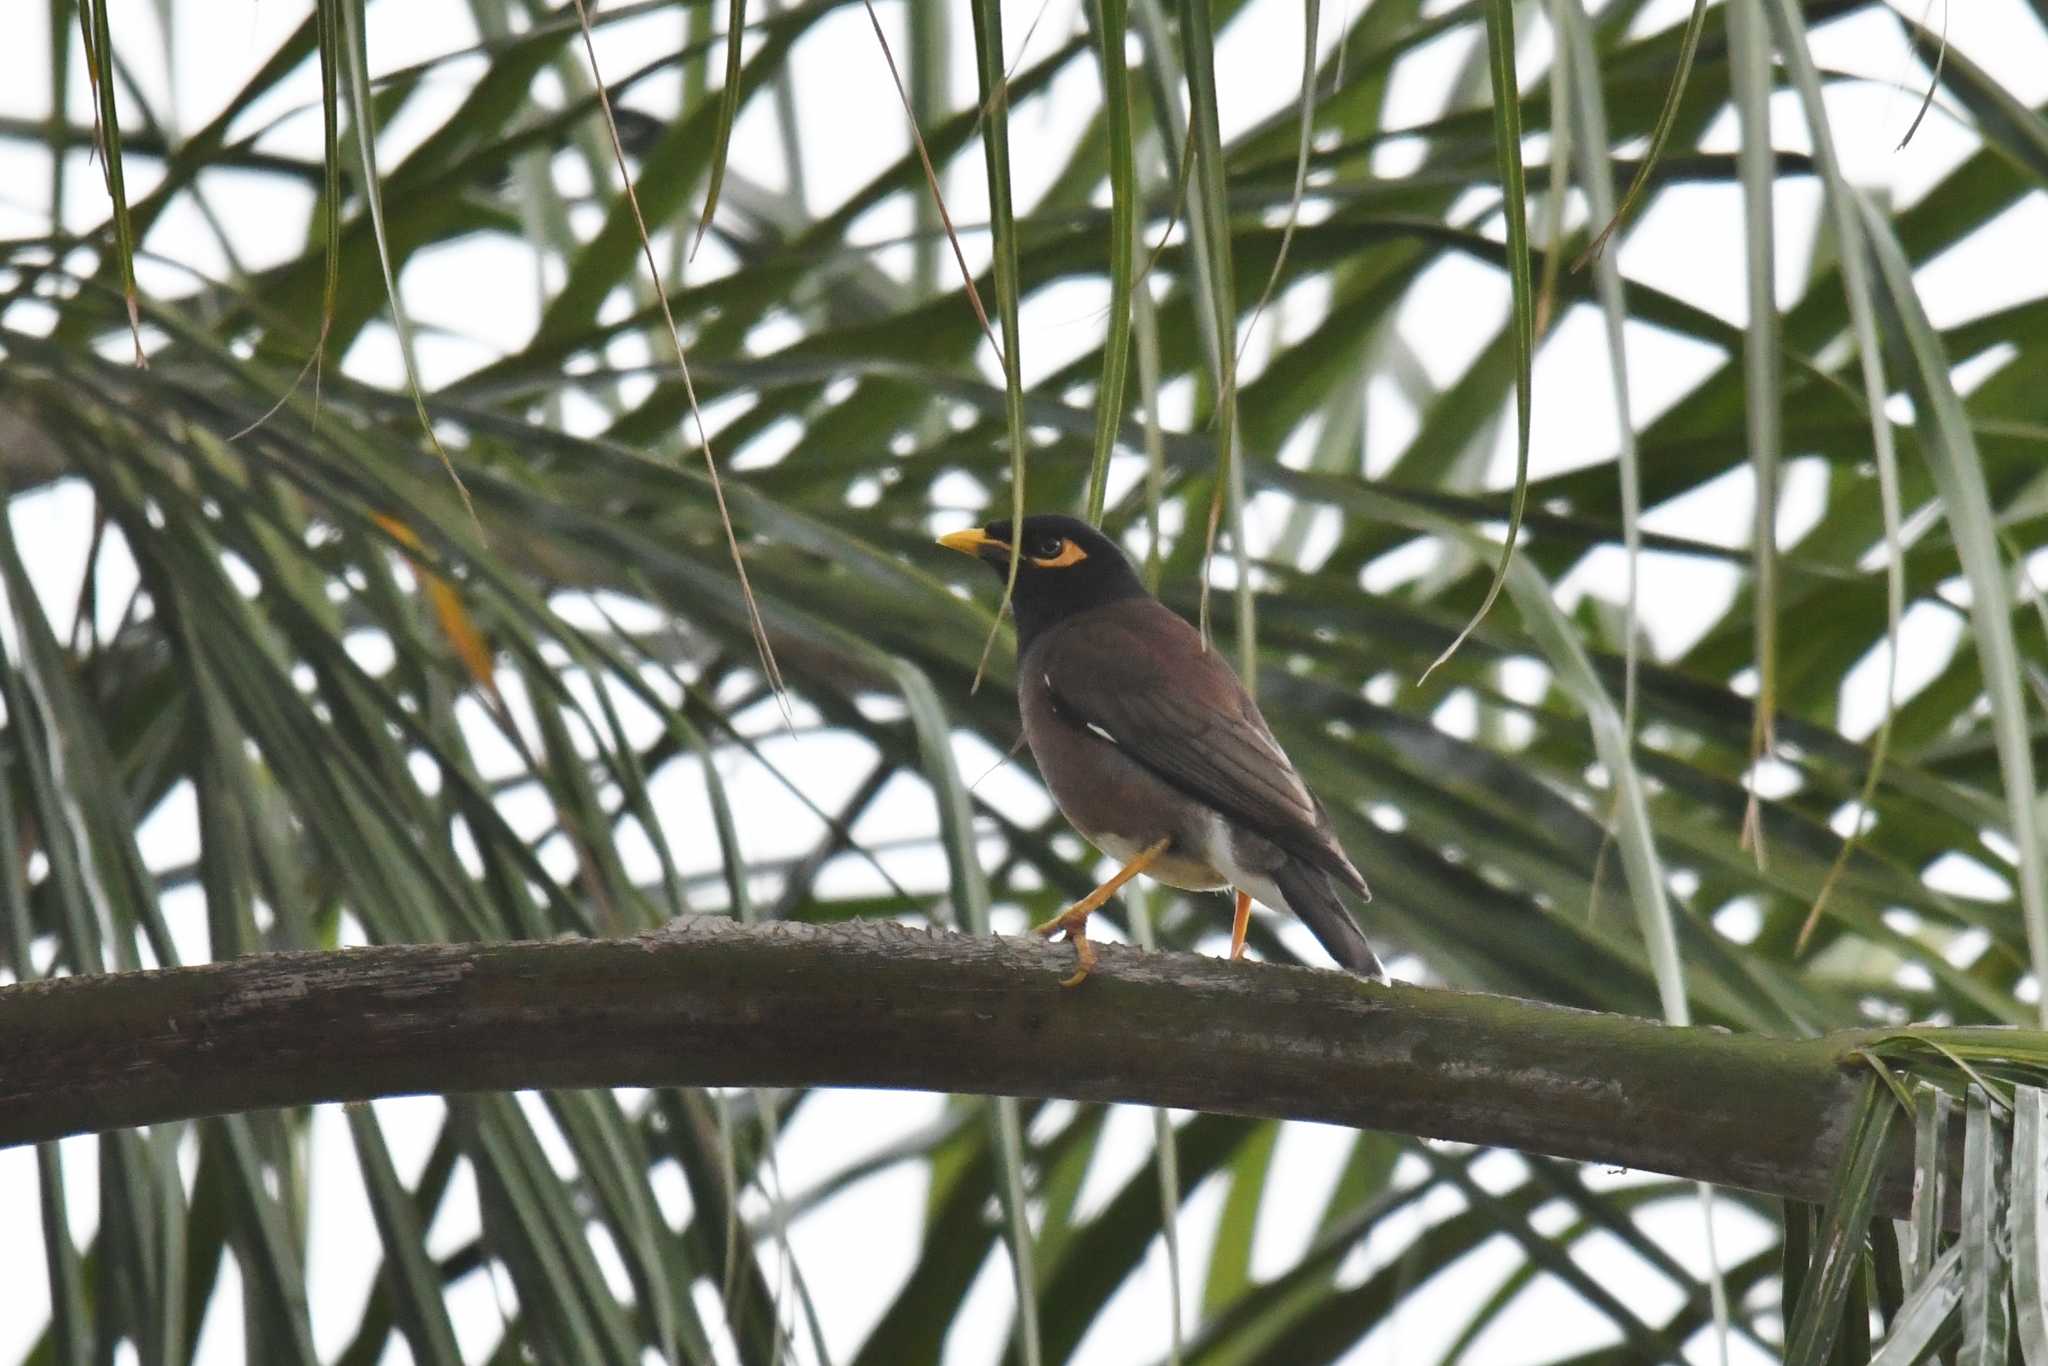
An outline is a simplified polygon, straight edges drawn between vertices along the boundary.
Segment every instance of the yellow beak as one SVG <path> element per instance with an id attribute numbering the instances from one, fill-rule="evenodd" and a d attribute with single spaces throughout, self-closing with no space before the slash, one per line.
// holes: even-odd
<path id="1" fill-rule="evenodd" d="M 971 556 L 978 556 L 984 548 L 993 547 L 1008 550 L 1008 544 L 987 536 L 980 528 L 969 528 L 949 534 L 938 539 L 937 545 Z"/>

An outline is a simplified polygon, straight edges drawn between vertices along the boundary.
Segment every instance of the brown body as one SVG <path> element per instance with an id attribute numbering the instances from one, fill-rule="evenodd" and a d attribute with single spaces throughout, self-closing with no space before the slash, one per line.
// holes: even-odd
<path id="1" fill-rule="evenodd" d="M 1301 858 L 1364 894 L 1366 885 L 1336 842 L 1324 812 L 1300 779 L 1232 670 L 1186 621 L 1153 598 L 1127 599 L 1074 613 L 1035 635 L 1019 660 L 1019 707 L 1028 743 L 1058 805 L 1076 828 L 1110 856 L 1125 860 L 1162 837 L 1172 842 L 1146 872 L 1159 881 L 1191 891 L 1239 886 L 1268 904 L 1285 905 L 1272 880 L 1290 858 Z"/>
<path id="2" fill-rule="evenodd" d="M 1027 742 L 1056 803 L 1075 828 L 1111 857 L 1125 860 L 1162 837 L 1171 840 L 1167 852 L 1150 863 L 1146 872 L 1160 882 L 1186 890 L 1217 890 L 1229 884 L 1226 874 L 1206 858 L 1213 818 L 1150 770 L 1120 754 L 1114 742 L 1059 711 L 1047 679 L 1048 655 L 1057 657 L 1059 635 L 1074 628 L 1088 634 L 1085 615 L 1054 629 L 1020 666 L 1019 692 L 1020 714 Z"/>
<path id="3" fill-rule="evenodd" d="M 1092 960 L 1080 931 L 1090 911 L 1140 870 L 1167 885 L 1192 890 L 1235 888 L 1240 893 L 1233 949 L 1240 948 L 1250 899 L 1295 913 L 1345 968 L 1379 978 L 1384 971 L 1338 892 L 1339 885 L 1366 897 L 1366 884 L 1337 841 L 1326 813 L 1304 784 L 1236 675 L 1191 625 L 1146 592 L 1115 543 L 1076 519 L 1041 515 L 1024 521 L 1013 604 L 1019 635 L 1019 705 L 1026 739 L 1054 801 L 1080 834 L 1124 866 L 1117 876 L 1039 930 L 1069 934 L 1081 956 L 1080 981 Z M 947 536 L 941 544 L 976 556 L 1003 574 L 1011 551 L 1009 523 Z"/>

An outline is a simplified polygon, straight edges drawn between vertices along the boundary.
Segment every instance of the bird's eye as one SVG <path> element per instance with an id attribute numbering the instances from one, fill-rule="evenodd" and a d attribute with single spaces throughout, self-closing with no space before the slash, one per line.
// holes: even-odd
<path id="1" fill-rule="evenodd" d="M 1064 539 L 1056 536 L 1047 536 L 1040 539 L 1036 544 L 1033 553 L 1034 557 L 1042 559 L 1057 559 L 1061 556 L 1066 543 Z"/>

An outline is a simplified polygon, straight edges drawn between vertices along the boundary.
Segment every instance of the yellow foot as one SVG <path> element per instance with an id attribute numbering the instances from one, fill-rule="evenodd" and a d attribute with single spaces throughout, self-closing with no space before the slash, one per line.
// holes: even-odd
<path id="1" fill-rule="evenodd" d="M 1097 955 L 1087 938 L 1085 930 L 1087 920 L 1094 908 L 1078 903 L 1034 928 L 1034 933 L 1049 939 L 1064 935 L 1076 950 L 1077 970 L 1061 982 L 1062 987 L 1071 988 L 1080 984 L 1096 966 Z"/>
<path id="2" fill-rule="evenodd" d="M 1144 849 L 1106 882 L 1053 918 L 1035 927 L 1035 933 L 1048 939 L 1064 933 L 1075 948 L 1078 966 L 1076 972 L 1061 983 L 1070 989 L 1085 980 L 1096 964 L 1096 954 L 1086 937 L 1085 929 L 1087 918 L 1132 878 L 1149 866 L 1166 851 L 1172 842 L 1170 837 L 1162 837 Z"/>
<path id="3" fill-rule="evenodd" d="M 1231 961 L 1237 961 L 1243 957 L 1248 930 L 1252 900 L 1249 894 L 1241 890 L 1236 892 L 1236 899 L 1230 955 Z"/>

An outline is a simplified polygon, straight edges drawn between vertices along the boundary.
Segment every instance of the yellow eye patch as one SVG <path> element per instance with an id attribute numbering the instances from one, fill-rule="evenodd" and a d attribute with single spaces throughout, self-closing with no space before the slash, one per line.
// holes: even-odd
<path id="1" fill-rule="evenodd" d="M 1062 539 L 1059 552 L 1056 556 L 1045 558 L 1030 556 L 1031 562 L 1042 568 L 1059 568 L 1066 567 L 1079 563 L 1087 558 L 1086 552 L 1072 539 Z"/>

